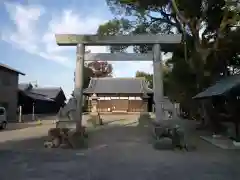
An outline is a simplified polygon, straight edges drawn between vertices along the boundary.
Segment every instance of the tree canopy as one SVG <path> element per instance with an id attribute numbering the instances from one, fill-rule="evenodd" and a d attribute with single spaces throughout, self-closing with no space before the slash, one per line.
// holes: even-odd
<path id="1" fill-rule="evenodd" d="M 164 91 L 164 95 L 169 95 L 170 93 L 169 89 L 170 85 L 169 80 L 170 71 L 171 71 L 170 67 L 169 67 L 165 65 L 163 67 L 163 83 Z M 148 83 L 148 87 L 152 89 L 153 89 L 153 75 L 152 73 L 148 73 L 143 71 L 137 71 L 135 75 L 135 77 L 142 77 L 146 79 L 144 80 Z"/>
<path id="2" fill-rule="evenodd" d="M 172 58 L 165 63 L 170 67 L 170 71 L 164 76 L 167 93 L 173 99 L 177 101 L 183 101 L 190 98 L 195 94 L 208 86 L 219 78 L 224 75 L 228 75 L 239 72 L 240 57 L 240 3 L 236 0 L 147 0 L 106 0 L 108 5 L 116 18 L 103 25 L 99 26 L 98 33 L 102 35 L 131 34 L 152 33 L 150 34 L 164 33 L 168 34 L 183 33 L 183 42 L 174 50 Z M 143 52 L 153 47 L 145 45 L 141 47 L 137 46 L 133 48 L 137 52 Z M 111 47 L 111 51 L 124 51 L 127 47 Z"/>
<path id="3" fill-rule="evenodd" d="M 110 64 L 106 61 L 93 61 L 85 64 L 84 69 L 84 88 L 87 88 L 89 84 L 91 78 L 94 77 L 111 77 L 112 75 L 113 69 L 112 64 Z M 75 72 L 74 74 L 74 82 L 75 80 Z"/>
<path id="4" fill-rule="evenodd" d="M 93 62 L 86 63 L 86 67 L 91 69 L 93 73 L 93 77 L 111 77 L 113 72 L 113 68 L 112 64 L 111 64 L 106 61 L 91 61 Z"/>
<path id="5" fill-rule="evenodd" d="M 148 83 L 148 87 L 152 89 L 153 87 L 153 74 L 148 73 L 141 71 L 137 71 L 135 77 L 142 77 L 146 79 L 144 80 Z"/>

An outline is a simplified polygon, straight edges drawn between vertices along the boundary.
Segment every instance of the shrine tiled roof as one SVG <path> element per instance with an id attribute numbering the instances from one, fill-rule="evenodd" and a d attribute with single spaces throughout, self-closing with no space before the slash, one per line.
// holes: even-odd
<path id="1" fill-rule="evenodd" d="M 18 85 L 18 89 L 26 94 L 27 94 L 33 98 L 35 97 L 37 98 L 41 97 L 45 97 L 45 99 L 53 99 L 53 100 L 58 97 L 59 94 L 62 93 L 64 97 L 62 98 L 66 99 L 66 98 L 63 91 L 60 87 L 33 87 L 33 85 L 29 83 L 21 83 Z"/>
<path id="2" fill-rule="evenodd" d="M 230 76 L 223 78 L 202 92 L 201 92 L 192 98 L 195 99 L 199 99 L 211 97 L 216 96 L 223 96 L 230 92 L 232 90 L 240 87 L 240 75 L 232 75 L 234 76 Z"/>
<path id="3" fill-rule="evenodd" d="M 148 88 L 148 86 L 144 78 L 112 78 L 106 77 L 108 78 L 92 78 L 89 84 L 88 89 L 87 87 L 84 91 L 84 94 L 94 94 L 92 93 L 101 94 L 145 94 L 153 93 L 152 89 Z"/>
<path id="4" fill-rule="evenodd" d="M 9 71 L 17 73 L 22 75 L 26 75 L 25 74 L 9 66 L 5 64 L 0 63 L 0 68 L 2 68 Z"/>

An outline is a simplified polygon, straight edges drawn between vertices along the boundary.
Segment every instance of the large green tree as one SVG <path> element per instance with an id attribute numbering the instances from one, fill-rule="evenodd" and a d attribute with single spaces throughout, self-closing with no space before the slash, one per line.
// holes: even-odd
<path id="1" fill-rule="evenodd" d="M 170 83 L 169 79 L 171 70 L 170 69 L 168 66 L 164 65 L 163 68 L 163 83 L 164 91 L 164 95 L 170 96 L 170 90 L 169 92 Z M 152 89 L 153 89 L 153 75 L 152 73 L 148 73 L 143 71 L 137 71 L 135 75 L 135 77 L 142 77 L 146 79 L 144 80 L 148 83 L 148 87 Z M 174 100 L 173 98 L 172 100 Z"/>
<path id="2" fill-rule="evenodd" d="M 111 77 L 112 75 L 113 69 L 112 64 L 109 63 L 105 61 L 93 61 L 85 64 L 84 69 L 84 88 L 87 88 L 89 84 L 91 78 L 94 77 Z M 75 80 L 75 72 L 74 74 L 74 82 Z"/>
<path id="3" fill-rule="evenodd" d="M 149 89 L 150 88 L 153 88 L 153 74 L 144 72 L 142 71 L 137 71 L 135 75 L 135 77 L 141 77 L 145 78 L 145 80 L 148 84 Z"/>
<path id="4" fill-rule="evenodd" d="M 238 1 L 234 0 L 147 0 L 106 0 L 111 10 L 121 18 L 117 18 L 99 27 L 98 33 L 102 35 L 129 34 L 152 33 L 152 34 L 163 33 L 171 34 L 176 33 L 183 33 L 183 42 L 174 50 L 172 59 L 167 62 L 172 68 L 171 73 L 168 74 L 168 92 L 174 99 L 179 100 L 190 97 L 212 83 L 222 75 L 228 75 L 233 68 L 238 72 L 240 47 L 240 31 L 239 24 L 240 6 Z M 143 52 L 153 47 L 145 46 L 140 47 L 135 47 L 135 51 L 139 52 Z M 117 50 L 123 50 L 127 47 L 122 47 Z M 112 49 L 116 50 L 116 46 Z"/>
<path id="5" fill-rule="evenodd" d="M 86 63 L 86 67 L 92 70 L 92 77 L 111 77 L 113 72 L 113 68 L 112 64 L 111 64 L 106 61 L 94 61 Z"/>

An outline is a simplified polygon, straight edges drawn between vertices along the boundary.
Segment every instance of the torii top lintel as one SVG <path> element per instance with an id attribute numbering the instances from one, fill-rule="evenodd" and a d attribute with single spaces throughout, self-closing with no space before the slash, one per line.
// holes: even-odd
<path id="1" fill-rule="evenodd" d="M 90 35 L 67 34 L 66 34 L 56 34 L 55 37 L 56 37 L 56 41 L 59 46 L 75 46 L 78 44 L 82 44 L 91 46 L 100 45 L 131 45 L 152 44 L 156 44 L 158 43 L 164 45 L 170 45 L 177 44 L 181 42 L 182 36 L 181 34 L 159 34 L 155 35 L 151 34 L 129 35 L 108 36 Z"/>

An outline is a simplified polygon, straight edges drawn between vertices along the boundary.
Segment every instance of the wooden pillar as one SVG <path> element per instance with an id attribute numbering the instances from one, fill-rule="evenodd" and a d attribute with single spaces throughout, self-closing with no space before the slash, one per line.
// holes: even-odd
<path id="1" fill-rule="evenodd" d="M 145 93 L 142 97 L 143 104 L 143 108 L 142 111 L 144 112 L 148 112 L 148 102 L 149 96 L 146 94 Z"/>
<path id="2" fill-rule="evenodd" d="M 76 98 L 77 102 L 76 112 L 75 117 L 75 121 L 79 121 L 76 124 L 76 129 L 77 131 L 81 129 L 82 117 L 82 112 L 83 96 L 83 92 L 84 74 L 84 60 L 85 46 L 82 44 L 78 44 L 77 47 L 77 58 L 76 63 L 75 78 L 75 82 L 74 97 Z"/>
<path id="3" fill-rule="evenodd" d="M 23 122 L 22 121 L 22 106 L 19 106 L 19 123 Z"/>
<path id="4" fill-rule="evenodd" d="M 36 120 L 35 119 L 35 103 L 33 101 L 32 108 L 32 121 Z"/>
<path id="5" fill-rule="evenodd" d="M 153 82 L 154 98 L 155 108 L 156 120 L 159 121 L 160 121 L 166 118 L 165 117 L 163 111 L 163 100 L 164 96 L 163 91 L 163 83 L 162 66 L 162 62 L 161 49 L 160 44 L 154 44 L 153 49 Z"/>

